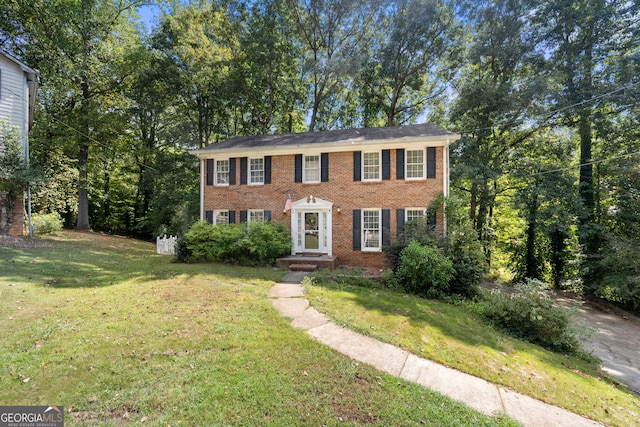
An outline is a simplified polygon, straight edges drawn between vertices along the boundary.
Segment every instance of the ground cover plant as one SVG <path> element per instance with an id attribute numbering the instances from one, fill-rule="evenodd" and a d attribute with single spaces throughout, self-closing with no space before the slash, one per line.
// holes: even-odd
<path id="1" fill-rule="evenodd" d="M 408 350 L 412 353 L 501 385 L 521 393 L 564 408 L 608 425 L 619 426 L 635 425 L 640 415 L 640 399 L 602 372 L 594 361 L 547 350 L 537 345 L 516 339 L 488 325 L 463 303 L 455 304 L 422 298 L 384 288 L 382 282 L 363 279 L 360 273 L 343 270 L 331 274 L 324 272 L 305 280 L 305 290 L 312 306 L 332 318 L 336 323 Z"/>
<path id="2" fill-rule="evenodd" d="M 503 417 L 488 418 L 438 394 L 387 375 L 336 353 L 293 328 L 272 306 L 267 292 L 285 273 L 271 268 L 251 268 L 213 264 L 173 264 L 168 257 L 156 255 L 153 245 L 129 239 L 90 233 L 62 232 L 46 239 L 47 247 L 0 247 L 0 382 L 0 403 L 22 405 L 65 405 L 67 426 L 181 426 L 240 425 L 244 426 L 353 425 L 511 426 L 516 424 Z"/>

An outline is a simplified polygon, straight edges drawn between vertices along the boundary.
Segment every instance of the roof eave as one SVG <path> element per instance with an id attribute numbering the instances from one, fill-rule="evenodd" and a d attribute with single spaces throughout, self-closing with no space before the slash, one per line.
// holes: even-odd
<path id="1" fill-rule="evenodd" d="M 200 158 L 212 158 L 221 155 L 225 157 L 240 157 L 252 154 L 259 154 L 264 151 L 268 151 L 269 155 L 288 155 L 303 152 L 337 152 L 354 151 L 355 147 L 364 148 L 374 148 L 378 150 L 396 148 L 403 145 L 410 145 L 420 143 L 425 143 L 435 146 L 446 146 L 462 137 L 458 134 L 451 133 L 445 135 L 431 136 L 405 137 L 390 139 L 366 140 L 353 139 L 340 141 L 317 143 L 305 143 L 297 144 L 245 147 L 213 148 L 215 149 L 207 148 L 189 151 L 189 153 Z"/>

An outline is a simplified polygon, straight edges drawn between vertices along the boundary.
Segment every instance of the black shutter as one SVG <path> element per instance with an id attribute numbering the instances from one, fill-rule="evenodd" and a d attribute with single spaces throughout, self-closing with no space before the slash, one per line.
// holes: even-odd
<path id="1" fill-rule="evenodd" d="M 210 224 L 213 224 L 213 211 L 209 210 L 207 211 L 206 212 L 206 222 Z"/>
<path id="2" fill-rule="evenodd" d="M 206 162 L 206 185 L 213 185 L 214 181 L 214 159 L 207 159 Z"/>
<path id="3" fill-rule="evenodd" d="M 403 209 L 397 209 L 396 211 L 397 227 L 397 238 L 400 238 L 404 231 L 405 221 L 405 210 Z"/>
<path id="4" fill-rule="evenodd" d="M 428 147 L 427 150 L 427 178 L 436 178 L 436 147 Z"/>
<path id="5" fill-rule="evenodd" d="M 246 210 L 241 210 L 240 213 L 240 223 L 246 223 L 247 221 L 247 215 L 248 211 Z"/>
<path id="6" fill-rule="evenodd" d="M 382 243 L 383 247 L 385 246 L 389 246 L 390 242 L 390 209 L 382 209 Z"/>
<path id="7" fill-rule="evenodd" d="M 403 149 L 396 149 L 396 178 L 399 180 L 404 180 L 405 156 L 405 150 Z"/>
<path id="8" fill-rule="evenodd" d="M 235 211 L 230 211 L 228 212 L 229 220 L 229 224 L 235 224 Z"/>
<path id="9" fill-rule="evenodd" d="M 265 210 L 264 213 L 264 220 L 270 222 L 272 218 L 271 211 L 269 210 Z"/>
<path id="10" fill-rule="evenodd" d="M 329 180 L 329 157 L 328 153 L 321 153 L 321 182 L 328 182 Z"/>
<path id="11" fill-rule="evenodd" d="M 361 151 L 356 151 L 353 153 L 354 169 L 354 181 L 361 181 L 361 175 L 362 167 L 361 165 L 362 159 Z"/>
<path id="12" fill-rule="evenodd" d="M 296 184 L 297 183 L 301 183 L 302 181 L 302 154 L 296 154 L 295 157 L 294 175 Z"/>
<path id="13" fill-rule="evenodd" d="M 236 159 L 234 158 L 230 158 L 229 161 L 229 185 L 236 185 Z"/>
<path id="14" fill-rule="evenodd" d="M 353 209 L 353 250 L 361 250 L 361 209 Z"/>
<path id="15" fill-rule="evenodd" d="M 272 156 L 265 156 L 264 159 L 264 184 L 271 184 L 272 164 Z"/>
<path id="16" fill-rule="evenodd" d="M 391 176 L 390 167 L 390 150 L 382 150 L 382 180 L 390 180 L 390 174 Z"/>
<path id="17" fill-rule="evenodd" d="M 247 179 L 248 175 L 247 171 L 248 165 L 248 161 L 247 157 L 244 157 L 240 158 L 240 184 L 242 185 L 246 185 L 247 183 Z"/>

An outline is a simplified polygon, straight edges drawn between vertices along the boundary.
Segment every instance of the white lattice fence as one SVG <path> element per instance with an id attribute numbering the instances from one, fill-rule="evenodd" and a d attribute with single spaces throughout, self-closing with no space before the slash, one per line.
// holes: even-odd
<path id="1" fill-rule="evenodd" d="M 168 236 L 164 235 L 163 237 L 157 237 L 157 253 L 163 255 L 175 255 L 175 247 L 177 239 L 177 236 Z"/>

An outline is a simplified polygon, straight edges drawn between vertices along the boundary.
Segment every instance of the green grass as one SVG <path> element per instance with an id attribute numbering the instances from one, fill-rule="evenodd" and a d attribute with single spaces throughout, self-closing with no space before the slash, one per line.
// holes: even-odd
<path id="1" fill-rule="evenodd" d="M 351 278 L 329 280 L 321 275 L 312 281 L 320 286 L 306 284 L 305 290 L 313 307 L 326 314 L 337 323 L 405 349 L 415 354 L 487 380 L 609 425 L 625 426 L 636 425 L 640 416 L 640 399 L 607 376 L 593 362 L 548 351 L 538 346 L 512 338 L 486 325 L 467 310 L 464 306 L 424 299 L 374 287 L 365 287 L 348 284 L 358 280 Z"/>
<path id="2" fill-rule="evenodd" d="M 64 232 L 52 238 L 53 247 L 34 249 L 0 248 L 0 405 L 65 405 L 67 426 L 119 426 L 123 425 L 178 426 L 250 425 L 299 426 L 363 425 L 502 426 L 515 424 L 505 417 L 486 417 L 438 394 L 386 375 L 334 352 L 293 327 L 272 306 L 267 294 L 272 285 L 284 275 L 284 271 L 208 264 L 172 264 L 169 257 L 156 256 L 153 245 L 128 239 L 85 233 Z"/>

